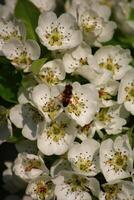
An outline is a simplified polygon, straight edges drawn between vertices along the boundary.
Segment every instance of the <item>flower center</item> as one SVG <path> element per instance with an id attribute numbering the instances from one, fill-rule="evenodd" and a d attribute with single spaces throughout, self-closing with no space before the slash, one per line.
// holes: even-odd
<path id="1" fill-rule="evenodd" d="M 99 92 L 99 96 L 101 99 L 108 100 L 112 99 L 112 95 L 111 95 L 107 92 L 106 92 L 104 88 L 100 88 Z"/>
<path id="2" fill-rule="evenodd" d="M 119 65 L 118 64 L 113 62 L 112 58 L 109 57 L 109 59 L 108 57 L 106 62 L 99 63 L 101 64 L 98 65 L 102 68 L 109 70 L 109 71 L 113 72 L 113 75 L 117 69 L 118 71 L 119 69 Z"/>
<path id="3" fill-rule="evenodd" d="M 28 66 L 32 64 L 32 61 L 30 57 L 28 57 L 27 52 L 22 52 L 19 57 L 15 57 L 12 62 L 13 64 L 18 65 L 23 65 L 23 64 Z"/>
<path id="4" fill-rule="evenodd" d="M 36 169 L 40 169 L 41 165 L 41 162 L 39 160 L 33 159 L 27 159 L 25 160 L 24 161 L 25 167 L 25 171 L 28 172 L 32 170 L 33 168 Z"/>
<path id="5" fill-rule="evenodd" d="M 58 28 L 56 28 L 52 30 L 51 34 L 47 34 L 46 38 L 49 40 L 49 44 L 52 46 L 61 46 L 62 44 L 63 36 L 58 30 Z"/>
<path id="6" fill-rule="evenodd" d="M 45 200 L 52 192 L 52 184 L 53 183 L 49 182 L 47 184 L 43 181 L 39 181 L 36 186 L 36 189 L 35 190 L 38 195 L 40 200 Z"/>
<path id="7" fill-rule="evenodd" d="M 47 112 L 49 116 L 52 120 L 56 118 L 55 117 L 57 116 L 57 114 L 59 111 L 61 107 L 57 102 L 58 101 L 53 100 L 55 99 L 50 99 L 50 101 L 45 104 L 42 109 L 44 111 L 42 112 Z"/>
<path id="8" fill-rule="evenodd" d="M 129 101 L 134 101 L 134 83 L 131 83 L 131 86 L 127 86 L 125 89 L 126 93 L 127 91 L 126 100 Z"/>
<path id="9" fill-rule="evenodd" d="M 110 115 L 109 113 L 108 115 L 108 108 L 101 108 L 99 112 L 96 116 L 99 121 L 106 122 L 110 122 L 112 118 Z"/>
<path id="10" fill-rule="evenodd" d="M 91 168 L 92 164 L 91 160 L 87 159 L 89 158 L 80 157 L 76 160 L 78 161 L 75 161 L 75 166 L 82 171 L 87 172 L 91 171 Z"/>
<path id="11" fill-rule="evenodd" d="M 86 189 L 85 186 L 87 182 L 87 180 L 85 178 L 76 176 L 77 175 L 73 175 L 72 178 L 71 178 L 64 182 L 70 185 L 71 189 L 72 192 L 79 191 L 84 190 L 82 189 Z"/>
<path id="12" fill-rule="evenodd" d="M 81 65 L 88 65 L 87 57 L 85 58 L 80 58 L 79 62 L 80 62 Z"/>
<path id="13" fill-rule="evenodd" d="M 77 116 L 81 116 L 80 115 L 85 107 L 85 105 L 83 101 L 81 100 L 80 99 L 78 96 L 72 96 L 69 104 L 67 108 L 67 109 L 69 113 L 73 113 Z"/>
<path id="14" fill-rule="evenodd" d="M 39 74 L 39 79 L 40 77 L 41 81 L 46 82 L 50 85 L 53 85 L 51 84 L 55 85 L 59 83 L 60 81 L 56 75 L 55 73 L 54 75 L 54 72 L 48 68 L 47 68 L 45 72 L 44 70 L 44 72 Z"/>
<path id="15" fill-rule="evenodd" d="M 124 170 L 126 170 L 127 166 L 127 162 L 128 158 L 125 154 L 124 156 L 121 152 L 115 152 L 114 156 L 112 157 L 114 158 L 112 158 L 107 161 L 106 160 L 106 164 L 108 164 L 113 167 L 114 171 L 116 172 Z"/>
<path id="16" fill-rule="evenodd" d="M 120 191 L 121 189 L 118 184 L 113 184 L 115 185 L 106 185 L 104 188 L 106 194 L 105 198 L 106 200 L 110 200 L 117 199 L 117 195 Z"/>
<path id="17" fill-rule="evenodd" d="M 21 41 L 22 37 L 22 35 L 21 37 L 16 29 L 15 31 L 11 32 L 6 35 L 1 35 L 0 33 L 0 39 L 4 39 L 2 40 L 7 41 L 11 39 L 12 38 L 20 39 Z"/>
<path id="18" fill-rule="evenodd" d="M 65 123 L 58 124 L 56 122 L 52 123 L 52 124 L 47 133 L 47 136 L 51 138 L 54 142 L 57 142 L 63 138 L 64 138 L 65 134 L 64 128 L 67 126 Z"/>

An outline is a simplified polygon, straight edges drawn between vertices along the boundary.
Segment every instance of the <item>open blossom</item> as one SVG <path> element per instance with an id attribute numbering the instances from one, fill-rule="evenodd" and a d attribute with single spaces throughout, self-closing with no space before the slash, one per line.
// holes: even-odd
<path id="1" fill-rule="evenodd" d="M 54 85 L 59 84 L 57 83 L 63 82 L 61 81 L 65 79 L 66 72 L 65 74 L 64 66 L 62 62 L 63 61 L 59 59 L 55 59 L 53 60 L 48 62 L 43 65 L 40 70 L 38 75 L 36 76 L 38 77 L 40 82 L 44 83 L 51 86 Z"/>
<path id="2" fill-rule="evenodd" d="M 77 143 L 73 145 L 72 146 L 69 150 L 68 155 L 68 159 L 71 163 L 72 167 L 77 173 L 88 176 L 95 176 L 100 171 L 99 166 L 99 162 L 98 158 L 99 158 L 98 154 L 100 145 L 98 142 L 93 139 L 86 139 L 88 140 L 84 140 L 81 144 Z"/>
<path id="3" fill-rule="evenodd" d="M 30 196 L 33 200 L 51 200 L 54 196 L 54 185 L 51 181 L 51 178 L 49 176 L 45 175 L 44 176 L 40 176 L 33 180 L 29 183 L 26 189 L 26 194 Z"/>
<path id="4" fill-rule="evenodd" d="M 52 154 L 60 155 L 64 154 L 69 148 L 72 144 L 75 138 L 76 134 L 76 125 L 65 113 L 61 113 L 56 120 L 52 122 L 49 124 L 45 124 L 45 126 L 44 128 L 38 136 L 37 141 L 37 145 L 39 149 L 43 154 L 48 155 L 54 155 Z"/>
<path id="5" fill-rule="evenodd" d="M 65 69 L 65 70 L 67 73 L 71 73 L 73 75 L 78 74 L 82 76 L 88 80 L 89 80 L 95 76 L 96 76 L 95 72 L 98 73 L 94 70 L 98 70 L 97 62 L 95 61 L 94 57 L 91 53 L 91 48 L 83 42 L 82 44 L 75 49 L 70 52 L 65 53 L 63 57 L 63 61 Z"/>
<path id="6" fill-rule="evenodd" d="M 99 195 L 99 200 L 109 200 L 107 199 L 114 200 L 116 199 L 121 200 L 126 199 L 133 200 L 134 196 L 134 184 L 132 182 L 128 181 L 117 181 L 116 183 L 112 183 L 111 181 L 111 183 L 103 184 L 102 186 L 104 191 L 103 192 L 101 191 Z"/>
<path id="7" fill-rule="evenodd" d="M 75 18 L 69 14 L 62 14 L 58 19 L 54 12 L 45 12 L 41 14 L 39 18 L 38 26 L 36 29 L 36 31 L 40 38 L 43 45 L 47 47 L 50 50 L 63 50 L 70 49 L 77 46 L 82 42 L 82 38 L 81 31 L 77 29 L 76 24 Z"/>
<path id="8" fill-rule="evenodd" d="M 98 94 L 96 88 L 91 84 L 87 84 L 81 85 L 77 82 L 74 82 L 72 85 L 72 94 L 70 98 L 70 100 L 68 104 L 65 108 L 66 113 L 80 125 L 83 126 L 89 123 L 93 120 L 94 116 L 98 110 Z"/>
<path id="9" fill-rule="evenodd" d="M 134 69 L 132 69 L 128 71 L 122 79 L 120 85 L 119 84 L 118 97 L 118 102 L 119 104 L 124 103 L 125 108 L 133 115 L 134 115 Z"/>
<path id="10" fill-rule="evenodd" d="M 115 104 L 114 106 L 101 108 L 98 113 L 97 113 L 95 118 L 94 120 L 94 124 L 96 128 L 96 130 L 98 130 L 105 129 L 106 133 L 110 135 L 111 134 L 116 134 L 121 133 L 122 130 L 124 125 L 125 125 L 127 121 L 126 121 L 125 117 L 127 117 L 127 111 L 122 108 L 122 106 Z"/>
<path id="11" fill-rule="evenodd" d="M 11 40 L 3 46 L 3 49 L 2 49 L 5 56 L 10 60 L 11 60 L 12 65 L 13 65 L 18 69 L 22 69 L 25 71 L 23 72 L 28 72 L 33 61 L 38 59 L 40 56 L 40 48 L 37 42 L 33 40 L 28 40 L 24 42 L 22 42 L 18 40 L 13 39 Z"/>
<path id="12" fill-rule="evenodd" d="M 54 0 L 49 1 L 51 0 L 30 0 L 41 12 L 46 11 L 54 10 L 56 6 L 56 1 Z"/>
<path id="13" fill-rule="evenodd" d="M 111 74 L 114 80 L 120 80 L 131 67 L 129 64 L 132 60 L 132 58 L 129 49 L 124 49 L 120 46 L 114 46 L 110 45 L 108 46 L 104 46 L 100 48 L 100 49 L 96 51 L 95 55 L 94 55 L 96 60 L 98 64 L 98 67 L 103 71 L 104 71 L 108 70 Z"/>
<path id="14" fill-rule="evenodd" d="M 116 26 L 115 22 L 111 21 L 110 21 L 106 18 L 101 15 L 102 12 L 97 11 L 96 4 L 94 7 L 95 9 L 91 8 L 93 7 L 88 8 L 86 7 L 80 6 L 78 10 L 78 24 L 83 34 L 83 38 L 85 42 L 91 45 L 100 46 L 100 43 L 108 41 L 111 39 L 112 39 L 114 32 L 114 28 L 115 30 Z"/>
<path id="15" fill-rule="evenodd" d="M 44 119 L 43 118 L 36 108 L 31 105 L 32 104 L 26 103 L 28 104 L 19 104 L 14 106 L 10 111 L 10 119 L 11 121 L 16 127 L 21 128 L 22 128 L 22 135 L 30 140 L 36 140 L 37 138 L 37 134 L 39 133 L 39 129 L 42 122 L 43 124 Z"/>
<path id="16" fill-rule="evenodd" d="M 26 33 L 25 28 L 22 22 L 18 21 L 8 21 L 1 19 L 0 20 L 0 28 L 1 26 L 0 33 L 0 55 L 2 55 L 3 46 L 12 39 L 16 39 L 20 40 L 25 39 Z"/>
<path id="17" fill-rule="evenodd" d="M 113 142 L 110 138 L 105 140 L 101 143 L 100 150 L 100 166 L 103 174 L 105 178 L 108 182 L 110 181 L 114 181 L 119 179 L 123 179 L 131 176 L 131 174 L 133 167 L 133 162 L 132 151 L 131 147 L 129 143 L 129 139 L 128 139 L 127 135 L 121 135 L 123 136 L 118 136 Z"/>
<path id="18" fill-rule="evenodd" d="M 43 160 L 40 156 L 35 156 L 37 155 L 30 154 L 23 152 L 24 153 L 19 153 L 17 158 L 16 158 L 14 162 L 13 169 L 14 173 L 22 179 L 28 182 L 31 180 L 36 178 L 41 175 L 45 173 L 48 174 L 48 169 L 47 169 Z"/>
<path id="19" fill-rule="evenodd" d="M 92 194 L 97 197 L 99 197 L 98 196 L 100 189 L 99 182 L 94 178 L 89 178 L 85 176 L 82 176 L 82 175 L 67 171 L 64 171 L 60 174 L 54 179 L 53 180 L 53 181 L 55 185 L 55 190 L 54 192 L 57 198 L 57 200 L 91 200 L 91 194 Z"/>
<path id="20" fill-rule="evenodd" d="M 62 105 L 58 99 L 58 98 L 56 97 L 60 95 L 60 91 L 59 91 L 58 87 L 54 86 L 55 87 L 48 87 L 48 86 L 44 84 L 40 84 L 35 87 L 34 87 L 31 95 L 31 99 L 36 108 L 42 113 L 46 120 L 46 121 L 50 122 L 52 120 L 56 119 L 58 116 L 63 110 Z"/>

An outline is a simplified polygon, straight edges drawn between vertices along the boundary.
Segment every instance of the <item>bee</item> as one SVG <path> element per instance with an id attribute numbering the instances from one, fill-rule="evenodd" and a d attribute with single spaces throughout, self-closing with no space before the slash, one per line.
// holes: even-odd
<path id="1" fill-rule="evenodd" d="M 72 95 L 72 89 L 73 89 L 72 85 L 68 84 L 67 86 L 66 84 L 64 91 L 61 93 L 60 98 L 62 103 L 64 107 L 67 107 L 70 102 Z"/>

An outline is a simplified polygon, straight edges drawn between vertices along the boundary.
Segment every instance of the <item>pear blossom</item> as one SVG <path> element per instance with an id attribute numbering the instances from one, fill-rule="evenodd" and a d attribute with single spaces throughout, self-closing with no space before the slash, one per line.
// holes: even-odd
<path id="1" fill-rule="evenodd" d="M 77 138 L 78 138 L 83 141 L 89 138 L 93 138 L 95 134 L 96 130 L 96 128 L 93 121 L 91 122 L 90 123 L 83 126 L 77 125 Z"/>
<path id="2" fill-rule="evenodd" d="M 116 27 L 116 26 L 115 22 L 107 20 L 108 19 L 104 18 L 101 16 L 99 14 L 96 10 L 97 9 L 93 10 L 92 8 L 87 9 L 89 8 L 80 7 L 78 10 L 78 24 L 83 34 L 84 41 L 88 44 L 97 46 L 101 46 L 100 43 L 108 41 L 113 38 L 114 30 Z"/>
<path id="3" fill-rule="evenodd" d="M 30 0 L 41 12 L 46 11 L 54 10 L 56 6 L 56 1 L 54 0 L 48 1 L 50 0 Z"/>
<path id="4" fill-rule="evenodd" d="M 57 155 L 61 155 L 65 153 L 70 147 L 72 144 L 75 138 L 76 134 L 76 125 L 65 113 L 61 113 L 55 120 L 49 124 L 45 124 L 45 126 L 44 128 L 38 136 L 37 141 L 37 145 L 39 149 L 43 154 L 48 155 L 56 154 Z"/>
<path id="5" fill-rule="evenodd" d="M 58 116 L 63 110 L 62 105 L 57 96 L 59 96 L 61 91 L 60 91 L 58 87 L 54 86 L 55 87 L 48 87 L 48 86 L 44 84 L 40 84 L 36 86 L 35 86 L 32 91 L 31 94 L 31 100 L 37 109 L 42 113 L 46 120 L 46 121 L 51 122 L 49 121 L 53 120 L 58 117 Z"/>
<path id="6" fill-rule="evenodd" d="M 134 69 L 132 69 L 128 71 L 122 79 L 120 85 L 119 84 L 118 97 L 118 102 L 119 104 L 124 103 L 125 108 L 133 115 L 134 115 Z"/>
<path id="7" fill-rule="evenodd" d="M 65 53 L 65 55 L 63 57 L 63 61 L 65 69 L 66 72 L 69 73 L 75 74 L 79 74 L 84 77 L 88 79 L 87 77 L 89 76 L 90 78 L 92 75 L 91 71 L 92 69 L 90 68 L 93 68 L 93 70 L 98 70 L 98 66 L 96 66 L 97 64 L 92 54 L 91 55 L 91 50 L 90 46 L 89 46 L 84 43 L 83 43 L 75 49 L 70 52 Z"/>
<path id="8" fill-rule="evenodd" d="M 42 44 L 48 48 L 50 50 L 64 50 L 73 48 L 79 45 L 82 41 L 82 36 L 81 31 L 77 29 L 75 18 L 71 15 L 66 13 L 62 14 L 58 19 L 55 13 L 50 11 L 51 12 L 44 12 L 40 15 L 39 19 L 38 26 L 36 29 L 36 31 L 40 39 Z"/>
<path id="9" fill-rule="evenodd" d="M 68 159 L 71 163 L 72 167 L 77 173 L 88 176 L 95 176 L 100 171 L 99 167 L 98 154 L 100 145 L 96 140 L 92 139 L 86 139 L 88 140 L 84 140 L 81 144 L 77 143 L 73 145 L 72 146 L 69 150 L 68 153 Z"/>
<path id="10" fill-rule="evenodd" d="M 24 152 L 23 153 L 19 153 L 17 157 L 14 162 L 13 169 L 14 173 L 22 179 L 27 182 L 29 182 L 31 180 L 36 178 L 41 175 L 45 173 L 48 174 L 48 169 L 47 169 L 43 160 L 40 156 L 37 156 L 33 154 L 29 154 Z"/>
<path id="11" fill-rule="evenodd" d="M 92 194 L 97 197 L 99 193 L 100 189 L 99 182 L 94 178 L 89 178 L 85 176 L 82 176 L 82 175 L 67 171 L 64 171 L 60 174 L 54 179 L 53 180 L 53 181 L 55 185 L 55 190 L 54 192 L 57 198 L 57 200 L 91 200 L 91 194 Z"/>
<path id="12" fill-rule="evenodd" d="M 113 99 L 116 97 L 118 90 L 119 84 L 118 82 L 113 80 L 109 80 L 108 82 L 97 86 L 97 87 L 99 94 L 100 103 L 100 107 L 109 107 L 114 105 L 115 103 L 116 105 L 116 100 Z"/>
<path id="13" fill-rule="evenodd" d="M 109 135 L 114 134 L 118 134 L 122 132 L 123 127 L 126 123 L 127 122 L 125 118 L 125 117 L 129 116 L 128 115 L 127 111 L 121 106 L 116 104 L 114 106 L 101 108 L 97 114 L 94 120 L 94 124 L 95 124 L 97 130 L 105 129 L 106 133 Z"/>
<path id="14" fill-rule="evenodd" d="M 113 142 L 110 138 L 105 140 L 101 143 L 100 150 L 100 166 L 103 174 L 107 182 L 114 181 L 119 179 L 123 179 L 131 176 L 130 172 L 131 173 L 133 168 L 133 164 L 132 151 L 131 147 L 129 143 L 129 140 L 127 135 L 121 135 L 123 136 L 118 136 Z"/>
<path id="15" fill-rule="evenodd" d="M 74 120 L 80 125 L 83 126 L 91 122 L 93 119 L 95 115 L 98 110 L 98 94 L 96 88 L 91 84 L 87 84 L 81 85 L 77 82 L 74 82 L 72 85 L 72 94 L 69 103 L 65 108 L 66 113 Z"/>
<path id="16" fill-rule="evenodd" d="M 0 28 L 1 26 L 0 33 L 0 55 L 3 55 L 3 48 L 4 44 L 8 43 L 10 40 L 15 39 L 21 40 L 25 39 L 26 35 L 25 27 L 24 26 L 22 22 L 18 21 L 8 21 L 1 19 L 0 20 Z"/>
<path id="17" fill-rule="evenodd" d="M 28 104 L 21 104 L 15 105 L 12 109 L 11 107 L 10 114 L 9 113 L 11 122 L 17 127 L 20 128 L 22 128 L 22 135 L 30 140 L 36 140 L 37 136 L 38 132 L 39 134 L 40 127 L 44 120 L 42 115 L 40 114 L 36 108 L 31 105 L 32 104 L 26 103 Z"/>
<path id="18" fill-rule="evenodd" d="M 96 51 L 95 55 L 94 55 L 96 60 L 98 64 L 98 66 L 102 71 L 106 71 L 108 70 L 111 74 L 114 80 L 120 80 L 131 67 L 129 64 L 132 60 L 132 58 L 129 49 L 124 49 L 120 46 L 119 45 L 117 46 L 107 45 L 109 46 L 104 46 L 100 48 L 100 49 Z"/>
<path id="19" fill-rule="evenodd" d="M 51 178 L 49 176 L 45 175 L 44 176 L 40 176 L 37 178 L 31 181 L 28 185 L 26 189 L 26 194 L 30 196 L 33 200 L 51 200 L 54 196 L 54 185 L 51 181 Z"/>
<path id="20" fill-rule="evenodd" d="M 59 59 L 55 59 L 53 60 L 48 62 L 44 64 L 41 68 L 37 77 L 38 77 L 40 82 L 47 84 L 51 86 L 52 84 L 52 86 L 58 84 L 63 80 L 65 79 L 65 75 L 66 75 L 64 68 L 64 66 L 61 60 Z"/>
<path id="21" fill-rule="evenodd" d="M 24 42 L 18 41 L 20 40 L 13 39 L 8 42 L 9 43 L 4 44 L 3 48 L 2 49 L 5 56 L 10 60 L 11 60 L 12 65 L 13 65 L 18 69 L 22 69 L 25 71 L 23 72 L 28 72 L 33 61 L 38 59 L 40 56 L 40 48 L 37 42 L 33 40 L 28 40 Z"/>
<path id="22" fill-rule="evenodd" d="M 104 192 L 101 191 L 99 195 L 99 200 L 105 200 L 109 199 L 112 200 L 119 199 L 117 200 L 122 200 L 126 199 L 133 200 L 134 196 L 134 186 L 132 182 L 128 181 L 118 181 L 114 183 L 107 183 L 102 185 Z"/>

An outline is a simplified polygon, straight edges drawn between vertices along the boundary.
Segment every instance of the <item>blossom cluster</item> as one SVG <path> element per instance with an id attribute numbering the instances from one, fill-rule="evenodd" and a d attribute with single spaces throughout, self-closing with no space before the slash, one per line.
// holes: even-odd
<path id="1" fill-rule="evenodd" d="M 18 92 L 18 102 L 8 109 L 1 105 L 0 110 L 0 142 L 1 144 L 14 136 L 16 130 L 21 131 L 21 139 L 16 142 L 15 146 L 18 152 L 17 158 L 11 163 L 6 163 L 7 168 L 3 173 L 4 188 L 13 194 L 5 199 L 39 200 L 92 200 L 96 199 L 103 200 L 134 200 L 134 153 L 133 134 L 134 96 L 134 75 L 133 60 L 131 48 L 125 48 L 120 44 L 115 44 L 111 43 L 117 29 L 129 36 L 134 36 L 134 21 L 129 18 L 132 11 L 134 11 L 134 1 L 120 0 L 122 1 L 108 0 L 67 0 L 66 2 L 51 0 L 29 0 L 30 4 L 36 7 L 40 13 L 38 20 L 38 24 L 34 31 L 37 36 L 37 41 L 27 37 L 27 31 L 24 21 L 14 17 L 14 13 L 18 2 L 15 0 L 6 0 L 5 5 L 0 5 L 0 56 L 5 58 L 9 61 L 16 71 L 21 71 L 23 79 L 27 80 L 26 84 L 22 84 Z M 57 14 L 57 10 L 59 3 L 64 7 L 64 13 Z M 24 197 L 15 196 L 21 191 L 25 191 Z"/>

